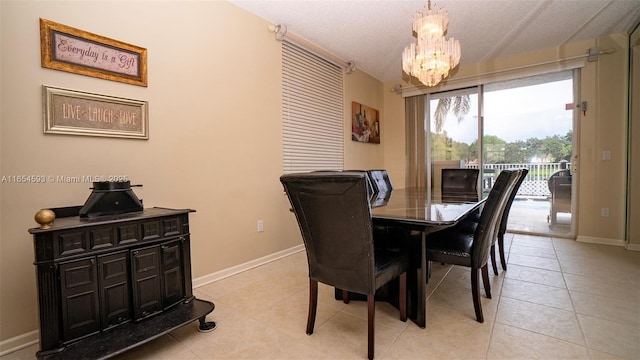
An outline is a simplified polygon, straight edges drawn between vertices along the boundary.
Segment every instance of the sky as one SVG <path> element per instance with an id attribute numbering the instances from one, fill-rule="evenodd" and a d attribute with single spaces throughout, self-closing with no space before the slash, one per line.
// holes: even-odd
<path id="1" fill-rule="evenodd" d="M 525 140 L 532 137 L 542 139 L 548 136 L 559 135 L 564 136 L 572 129 L 573 111 L 565 109 L 565 105 L 573 102 L 573 87 L 572 80 L 563 80 L 548 83 L 510 89 L 484 92 L 484 99 L 485 135 L 494 135 L 508 142 L 519 140 Z M 454 116 L 449 114 L 442 129 L 447 131 L 448 136 L 457 141 L 469 144 L 477 139 L 477 95 L 471 95 L 472 108 L 470 112 L 460 124 Z M 436 107 L 432 104 L 432 110 Z"/>

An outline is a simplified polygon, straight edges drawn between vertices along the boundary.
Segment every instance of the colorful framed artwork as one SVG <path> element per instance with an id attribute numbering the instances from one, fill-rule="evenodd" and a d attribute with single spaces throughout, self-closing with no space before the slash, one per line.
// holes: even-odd
<path id="1" fill-rule="evenodd" d="M 380 144 L 380 124 L 379 111 L 375 109 L 354 101 L 352 103 L 352 141 Z"/>

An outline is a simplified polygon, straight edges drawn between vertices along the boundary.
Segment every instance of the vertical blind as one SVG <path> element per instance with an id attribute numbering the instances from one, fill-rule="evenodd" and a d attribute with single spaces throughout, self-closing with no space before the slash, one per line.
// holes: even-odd
<path id="1" fill-rule="evenodd" d="M 343 118 L 343 73 L 340 67 L 284 40 L 282 46 L 283 70 L 283 173 L 301 172 L 316 170 L 343 170 Z"/>

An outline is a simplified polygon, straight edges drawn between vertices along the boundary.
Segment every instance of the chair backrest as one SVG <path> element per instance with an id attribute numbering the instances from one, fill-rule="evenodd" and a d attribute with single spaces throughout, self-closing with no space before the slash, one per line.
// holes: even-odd
<path id="1" fill-rule="evenodd" d="M 289 174 L 280 177 L 296 217 L 306 249 L 309 268 L 309 278 L 345 290 L 363 294 L 375 294 L 375 266 L 371 211 L 367 187 L 367 174 L 363 172 L 317 172 L 315 173 Z"/>
<path id="2" fill-rule="evenodd" d="M 392 190 L 392 186 L 387 170 L 368 170 L 367 173 L 368 173 L 372 183 L 376 190 L 376 192 L 382 193 L 386 193 Z"/>
<path id="3" fill-rule="evenodd" d="M 378 191 L 373 182 L 370 175 L 369 175 L 367 170 L 345 170 L 342 172 L 353 172 L 362 173 L 366 175 L 367 184 L 368 192 L 370 199 L 371 200 L 376 198 L 378 193 Z"/>
<path id="4" fill-rule="evenodd" d="M 526 177 L 529 170 L 525 168 L 522 168 L 519 176 L 516 180 L 514 185 L 507 199 L 507 201 L 501 217 L 499 229 L 497 234 L 504 235 L 506 231 L 510 209 L 517 193 L 522 183 Z"/>
<path id="5" fill-rule="evenodd" d="M 471 201 L 478 201 L 478 183 L 479 171 L 478 169 L 456 168 L 443 168 L 441 174 L 441 194 L 444 201 L 449 197 L 455 198 L 463 197 Z"/>
<path id="6" fill-rule="evenodd" d="M 522 170 L 502 170 L 499 175 L 489 193 L 483 208 L 474 237 L 471 253 L 471 266 L 479 268 L 486 264 L 488 260 L 490 246 L 493 242 L 497 229 L 497 223 L 500 218 L 511 189 L 514 185 Z"/>

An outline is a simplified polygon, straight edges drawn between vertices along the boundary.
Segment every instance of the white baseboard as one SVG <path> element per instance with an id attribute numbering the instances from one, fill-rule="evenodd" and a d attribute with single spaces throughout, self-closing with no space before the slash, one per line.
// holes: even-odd
<path id="1" fill-rule="evenodd" d="M 257 259 L 229 268 L 197 278 L 192 281 L 194 289 L 210 283 L 239 273 L 256 267 L 282 258 L 304 250 L 304 245 L 303 244 Z M 0 342 L 0 357 L 38 343 L 39 341 L 39 331 L 35 330 L 28 333 L 23 334 Z"/>
<path id="2" fill-rule="evenodd" d="M 275 253 L 229 268 L 221 270 L 217 272 L 196 278 L 192 280 L 193 288 L 198 288 L 213 282 L 251 269 L 296 253 L 304 250 L 304 245 L 300 243 L 300 245 Z"/>
<path id="3" fill-rule="evenodd" d="M 632 251 L 640 251 L 640 244 L 634 243 L 626 243 L 625 246 L 626 249 Z"/>
<path id="4" fill-rule="evenodd" d="M 577 241 L 579 242 L 590 243 L 606 245 L 620 246 L 623 247 L 625 246 L 625 241 L 620 239 L 613 239 L 596 237 L 582 236 L 577 236 Z"/>
<path id="5" fill-rule="evenodd" d="M 39 330 L 35 330 L 12 338 L 6 340 L 0 341 L 0 357 L 5 355 L 22 349 L 35 344 L 39 342 Z M 35 351 L 33 355 L 35 359 Z"/>

